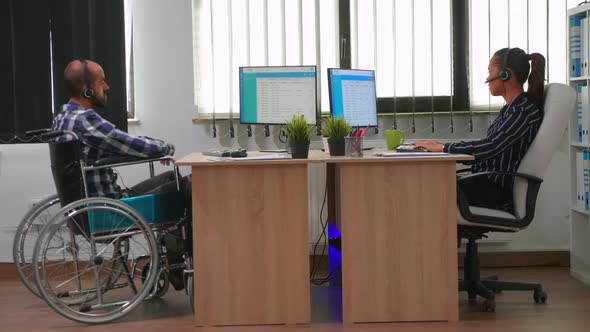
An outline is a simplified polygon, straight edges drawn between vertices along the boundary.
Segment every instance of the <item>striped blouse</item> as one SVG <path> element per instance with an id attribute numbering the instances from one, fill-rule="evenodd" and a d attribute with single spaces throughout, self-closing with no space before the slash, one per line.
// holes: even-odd
<path id="1" fill-rule="evenodd" d="M 488 129 L 486 137 L 479 140 L 444 144 L 444 152 L 473 155 L 475 160 L 471 167 L 473 173 L 490 171 L 505 172 L 516 172 L 521 161 L 536 135 L 538 131 L 543 118 L 543 111 L 528 98 L 526 93 L 522 93 L 509 104 L 504 106 L 497 117 Z M 513 182 L 505 183 L 504 177 L 495 177 L 494 181 L 504 186 L 507 184 L 511 186 Z"/>

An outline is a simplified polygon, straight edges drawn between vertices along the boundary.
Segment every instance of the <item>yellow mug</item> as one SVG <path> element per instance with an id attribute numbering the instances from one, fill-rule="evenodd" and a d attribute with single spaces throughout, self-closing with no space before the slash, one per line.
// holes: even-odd
<path id="1" fill-rule="evenodd" d="M 387 149 L 389 150 L 393 150 L 399 146 L 399 145 L 403 144 L 405 139 L 403 131 L 399 130 L 392 129 L 388 130 L 385 130 L 386 141 Z"/>

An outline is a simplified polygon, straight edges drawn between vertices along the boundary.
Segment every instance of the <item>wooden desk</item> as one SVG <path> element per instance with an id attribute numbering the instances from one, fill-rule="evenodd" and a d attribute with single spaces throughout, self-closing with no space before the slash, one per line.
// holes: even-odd
<path id="1" fill-rule="evenodd" d="M 346 323 L 363 322 L 420 321 L 458 321 L 458 285 L 455 163 L 459 160 L 472 160 L 471 156 L 451 155 L 445 156 L 377 158 L 365 152 L 365 158 L 326 158 L 327 163 L 336 163 L 336 218 L 340 223 L 342 242 L 343 317 Z"/>
<path id="2" fill-rule="evenodd" d="M 229 161 L 210 161 L 199 153 L 193 153 L 179 160 L 177 165 L 192 166 L 193 197 L 195 288 L 195 323 L 200 326 L 215 325 L 286 324 L 310 322 L 310 301 L 307 218 L 308 208 L 307 165 L 314 162 L 324 162 L 336 170 L 336 214 L 341 223 L 343 259 L 343 306 L 345 322 L 430 321 L 457 321 L 458 317 L 455 162 L 459 160 L 471 160 L 471 156 L 439 156 L 396 158 L 372 158 L 374 151 L 366 151 L 364 158 L 331 157 L 319 151 L 310 151 L 309 159 L 299 160 Z"/>
<path id="3" fill-rule="evenodd" d="M 192 166 L 193 234 L 195 281 L 195 322 L 197 326 L 224 325 L 280 324 L 310 323 L 310 299 L 308 237 L 308 175 L 307 164 L 321 159 L 246 161 L 210 161 L 200 153 L 193 153 L 179 160 L 177 165 Z M 255 156 L 257 152 L 249 152 L 249 156 Z"/>

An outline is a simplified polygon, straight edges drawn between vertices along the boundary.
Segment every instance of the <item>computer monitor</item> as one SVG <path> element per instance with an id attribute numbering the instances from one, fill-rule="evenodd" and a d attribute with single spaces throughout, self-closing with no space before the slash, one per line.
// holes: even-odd
<path id="1" fill-rule="evenodd" d="M 328 77 L 331 115 L 335 117 L 343 116 L 346 121 L 353 126 L 365 127 L 368 125 L 372 127 L 377 127 L 377 115 L 375 75 L 374 70 L 344 69 L 328 68 Z"/>
<path id="2" fill-rule="evenodd" d="M 315 124 L 317 120 L 317 66 L 268 66 L 264 67 L 239 67 L 240 100 L 240 124 L 284 124 L 295 116 L 303 115 L 309 124 Z"/>

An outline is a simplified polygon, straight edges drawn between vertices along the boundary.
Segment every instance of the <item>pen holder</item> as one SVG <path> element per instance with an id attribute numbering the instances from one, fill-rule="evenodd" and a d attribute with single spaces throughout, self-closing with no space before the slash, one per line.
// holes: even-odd
<path id="1" fill-rule="evenodd" d="M 345 155 L 348 157 L 362 157 L 363 155 L 362 149 L 363 147 L 363 137 L 345 137 Z"/>

